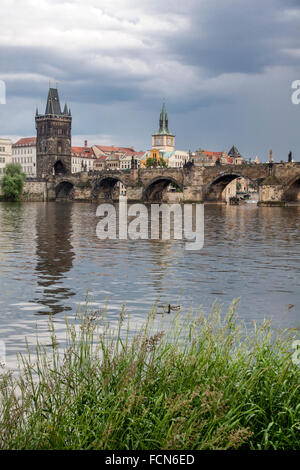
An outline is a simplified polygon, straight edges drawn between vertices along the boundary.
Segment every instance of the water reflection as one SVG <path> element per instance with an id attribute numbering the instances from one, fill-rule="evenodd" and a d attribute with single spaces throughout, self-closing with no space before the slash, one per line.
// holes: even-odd
<path id="1" fill-rule="evenodd" d="M 75 256 L 71 242 L 72 236 L 72 224 L 73 204 L 60 202 L 58 208 L 53 204 L 47 204 L 39 206 L 36 215 L 36 249 L 37 259 L 36 270 L 38 277 L 37 283 L 41 288 L 39 295 L 33 300 L 47 309 L 38 310 L 35 314 L 56 314 L 67 311 L 72 310 L 70 306 L 66 305 L 67 301 L 75 294 L 74 290 L 65 286 L 63 280 L 73 265 L 73 260 Z"/>
<path id="2" fill-rule="evenodd" d="M 253 321 L 261 322 L 265 318 L 273 318 L 274 327 L 298 327 L 300 320 L 300 244 L 299 223 L 300 207 L 271 208 L 267 207 L 256 207 L 253 203 L 242 206 L 206 205 L 205 210 L 205 247 L 199 251 L 187 251 L 182 240 L 161 241 L 157 240 L 99 240 L 96 235 L 96 227 L 99 220 L 96 216 L 97 204 L 71 203 L 46 203 L 8 204 L 0 203 L 0 339 L 5 340 L 9 353 L 21 349 L 21 340 L 25 335 L 34 337 L 36 324 L 46 332 L 49 312 L 55 313 L 55 323 L 64 329 L 64 312 L 75 312 L 89 290 L 93 308 L 103 308 L 107 304 L 109 321 L 117 322 L 124 301 L 136 325 L 146 316 L 157 299 L 161 305 L 180 303 L 184 312 L 201 307 L 207 313 L 215 300 L 222 304 L 225 313 L 234 298 L 241 297 L 238 314 L 250 327 Z"/>

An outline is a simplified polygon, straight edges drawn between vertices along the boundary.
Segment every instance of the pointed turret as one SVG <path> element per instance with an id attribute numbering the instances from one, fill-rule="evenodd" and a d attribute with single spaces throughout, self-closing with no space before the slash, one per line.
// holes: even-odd
<path id="1" fill-rule="evenodd" d="M 45 115 L 60 115 L 62 114 L 59 100 L 58 92 L 57 88 L 49 88 L 49 89 L 46 108 L 45 113 Z"/>
<path id="2" fill-rule="evenodd" d="M 65 104 L 63 114 L 66 115 L 68 115 L 68 110 L 66 102 Z"/>

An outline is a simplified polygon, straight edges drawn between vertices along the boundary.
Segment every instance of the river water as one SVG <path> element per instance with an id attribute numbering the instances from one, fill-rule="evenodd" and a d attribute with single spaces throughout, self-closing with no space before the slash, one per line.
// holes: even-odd
<path id="1" fill-rule="evenodd" d="M 205 205 L 205 240 L 203 249 L 199 251 L 187 251 L 182 240 L 121 240 L 99 240 L 96 234 L 96 227 L 99 220 L 96 216 L 97 205 L 85 203 L 62 203 L 0 203 L 0 341 L 5 343 L 8 360 L 25 350 L 24 336 L 34 343 L 36 328 L 46 332 L 49 319 L 49 312 L 53 312 L 57 330 L 63 332 L 65 315 L 74 315 L 84 301 L 87 291 L 91 308 L 103 308 L 106 304 L 108 318 L 116 322 L 124 301 L 134 321 L 138 322 L 145 318 L 156 300 L 161 306 L 168 303 L 180 305 L 184 312 L 201 307 L 207 313 L 215 300 L 222 305 L 225 313 L 234 298 L 240 298 L 237 311 L 239 316 L 250 325 L 255 321 L 262 322 L 264 318 L 272 318 L 274 328 L 298 327 L 300 322 L 300 235 L 299 231 L 300 207 L 257 207 L 255 203 L 237 206 Z"/>

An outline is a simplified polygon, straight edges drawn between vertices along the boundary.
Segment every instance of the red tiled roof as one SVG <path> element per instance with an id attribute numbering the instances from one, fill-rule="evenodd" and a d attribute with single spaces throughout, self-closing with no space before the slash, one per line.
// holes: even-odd
<path id="1" fill-rule="evenodd" d="M 218 152 L 208 151 L 204 150 L 203 153 L 210 158 L 214 157 L 217 158 L 222 154 L 222 152 Z"/>
<path id="2" fill-rule="evenodd" d="M 14 146 L 35 145 L 36 145 L 36 137 L 25 137 L 27 138 L 22 138 L 17 141 L 17 142 L 13 144 L 13 148 Z"/>
<path id="3" fill-rule="evenodd" d="M 92 158 L 94 157 L 94 153 L 91 147 L 73 147 L 72 145 L 71 150 L 73 156 L 84 158 Z"/>
<path id="4" fill-rule="evenodd" d="M 203 150 L 203 154 L 209 158 L 211 160 L 215 159 L 215 161 L 224 153 L 222 152 L 215 152 L 211 151 Z M 228 154 L 225 154 L 227 162 L 230 164 L 234 163 L 233 162 L 233 158 L 229 157 Z"/>
<path id="5" fill-rule="evenodd" d="M 108 146 L 96 145 L 96 147 L 104 152 L 127 152 L 127 151 L 131 152 L 135 152 L 133 147 L 130 148 L 126 147 L 122 147 Z"/>

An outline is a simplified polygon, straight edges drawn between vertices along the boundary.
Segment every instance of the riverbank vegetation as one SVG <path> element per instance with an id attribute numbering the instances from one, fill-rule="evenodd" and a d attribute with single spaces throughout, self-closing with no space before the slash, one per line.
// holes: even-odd
<path id="1" fill-rule="evenodd" d="M 189 449 L 298 449 L 300 424 L 299 383 L 299 366 L 292 361 L 294 332 L 275 332 L 267 321 L 247 332 L 244 325 L 237 320 L 233 307 L 224 319 L 218 307 L 214 306 L 210 315 L 158 314 L 154 308 L 147 321 L 138 331 L 132 332 L 129 320 L 122 309 L 117 330 L 110 328 L 101 312 L 84 312 L 78 325 L 67 323 L 67 347 L 61 352 L 53 329 L 51 353 L 38 344 L 36 357 L 22 357 L 22 372 L 18 375 L 2 374 L 0 381 L 1 406 L 0 413 L 0 448 L 8 449 Z"/>
<path id="2" fill-rule="evenodd" d="M 22 172 L 22 168 L 20 164 L 14 163 L 10 163 L 5 166 L 4 170 L 4 174 L 1 180 L 1 184 L 2 198 L 3 200 L 14 201 L 19 201 L 21 197 L 23 191 L 26 175 Z"/>

